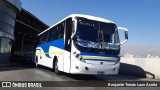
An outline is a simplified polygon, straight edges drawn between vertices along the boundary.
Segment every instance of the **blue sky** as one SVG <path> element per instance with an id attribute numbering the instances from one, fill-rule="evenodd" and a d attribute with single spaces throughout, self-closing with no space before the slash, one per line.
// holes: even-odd
<path id="1" fill-rule="evenodd" d="M 128 28 L 129 32 L 129 41 L 126 43 L 129 44 L 156 45 L 160 45 L 160 39 L 159 41 L 160 35 L 160 0 L 21 0 L 22 4 L 22 7 L 30 12 L 36 16 L 45 23 L 50 26 L 54 24 L 70 14 L 77 13 L 82 14 L 86 14 L 100 17 L 108 19 L 114 22 L 119 26 L 125 27 Z"/>

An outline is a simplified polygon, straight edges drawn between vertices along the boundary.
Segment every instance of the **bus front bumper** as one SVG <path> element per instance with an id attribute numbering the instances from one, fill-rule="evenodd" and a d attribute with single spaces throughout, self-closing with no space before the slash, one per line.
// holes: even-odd
<path id="1" fill-rule="evenodd" d="M 107 64 L 109 65 L 104 65 L 90 64 L 85 63 L 81 62 L 75 62 L 77 63 L 73 63 L 71 66 L 70 73 L 75 74 L 81 74 L 96 75 L 117 75 L 119 71 L 120 63 L 115 64 L 111 65 Z"/>

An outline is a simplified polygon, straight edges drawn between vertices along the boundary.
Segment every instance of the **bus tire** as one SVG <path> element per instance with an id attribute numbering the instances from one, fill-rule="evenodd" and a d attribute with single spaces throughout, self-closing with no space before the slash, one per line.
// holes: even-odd
<path id="1" fill-rule="evenodd" d="M 38 59 L 36 56 L 36 63 L 35 61 L 36 67 L 37 68 L 39 68 Z"/>
<path id="2" fill-rule="evenodd" d="M 62 72 L 58 70 L 58 60 L 55 60 L 54 67 L 54 72 L 58 75 L 62 74 L 60 73 Z"/>

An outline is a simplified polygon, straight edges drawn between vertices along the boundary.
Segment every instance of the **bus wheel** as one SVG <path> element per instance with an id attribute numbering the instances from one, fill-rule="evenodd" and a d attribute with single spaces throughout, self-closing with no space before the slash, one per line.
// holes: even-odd
<path id="1" fill-rule="evenodd" d="M 58 60 L 56 60 L 54 66 L 54 70 L 57 75 L 60 75 L 61 73 L 62 72 L 58 70 Z"/>
<path id="2" fill-rule="evenodd" d="M 37 56 L 36 58 L 36 63 L 35 61 L 36 65 L 36 68 L 39 68 Z"/>

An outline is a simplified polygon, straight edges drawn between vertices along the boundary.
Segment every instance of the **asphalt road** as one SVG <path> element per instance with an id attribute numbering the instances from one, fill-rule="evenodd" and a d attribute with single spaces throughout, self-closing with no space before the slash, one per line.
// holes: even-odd
<path id="1" fill-rule="evenodd" d="M 36 69 L 34 65 L 25 64 L 9 63 L 7 64 L 1 64 L 0 67 L 0 81 L 89 81 L 87 80 L 93 81 L 93 83 L 97 81 L 107 81 L 111 80 L 113 81 L 120 80 L 140 81 L 156 81 L 152 79 L 150 79 L 142 78 L 130 76 L 122 75 L 114 75 L 116 76 L 110 75 L 111 76 L 105 75 L 98 76 L 84 75 L 72 75 L 64 73 L 61 75 L 57 75 L 52 71 L 53 70 L 45 67 L 37 68 Z M 37 89 L 39 90 L 43 89 L 52 90 L 50 89 L 59 90 L 76 90 L 74 89 L 83 90 L 106 90 L 110 88 L 108 87 L 84 87 L 78 86 L 80 87 L 62 87 L 44 88 L 31 88 L 33 89 Z M 136 88 L 128 87 L 124 87 L 116 88 L 112 87 L 112 90 L 118 89 L 119 90 L 129 90 L 127 89 L 136 90 L 138 89 L 143 90 L 160 90 L 160 88 L 156 88 L 148 87 L 150 88 L 144 87 L 134 87 Z M 13 88 L 9 88 L 7 89 L 11 89 Z M 24 88 L 22 89 L 26 89 L 26 90 L 28 89 Z M 18 89 L 20 89 L 19 87 Z"/>

